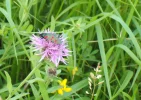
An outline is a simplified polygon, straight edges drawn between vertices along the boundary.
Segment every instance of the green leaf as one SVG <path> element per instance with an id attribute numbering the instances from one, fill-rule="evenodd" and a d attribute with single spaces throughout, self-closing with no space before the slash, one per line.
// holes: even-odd
<path id="1" fill-rule="evenodd" d="M 27 32 L 31 32 L 33 29 L 33 25 L 29 25 L 27 29 L 26 30 Z"/>
<path id="2" fill-rule="evenodd" d="M 24 96 L 28 95 L 30 93 L 23 93 L 19 94 L 12 98 L 9 99 L 11 100 L 16 100 L 22 98 Z"/>
<path id="3" fill-rule="evenodd" d="M 50 88 L 48 88 L 48 91 L 47 89 L 48 93 L 54 93 L 56 91 L 60 88 L 62 87 L 60 86 L 54 86 Z"/>
<path id="4" fill-rule="evenodd" d="M 43 82 L 44 82 L 44 80 L 40 78 L 34 78 L 36 79 L 28 80 L 28 84 L 29 82 L 30 84 L 36 82 L 40 82 L 38 81 Z"/>
<path id="5" fill-rule="evenodd" d="M 102 32 L 100 24 L 98 23 L 96 26 L 97 37 L 98 39 L 98 43 L 100 51 L 102 61 L 102 65 L 104 70 L 104 74 L 106 79 L 106 83 L 109 96 L 111 99 L 111 92 L 109 80 L 108 74 L 107 63 L 105 51 L 103 40 Z"/>
<path id="6" fill-rule="evenodd" d="M 123 95 L 129 99 L 127 100 L 133 100 L 131 96 L 125 92 L 122 92 Z"/>
<path id="7" fill-rule="evenodd" d="M 12 87 L 11 78 L 9 74 L 5 71 L 6 76 L 7 80 L 7 87 L 10 94 L 12 91 Z"/>
<path id="8" fill-rule="evenodd" d="M 21 26 L 21 30 L 26 30 L 27 29 L 29 25 L 29 21 L 28 21 L 24 22 L 25 23 Z"/>
<path id="9" fill-rule="evenodd" d="M 133 52 L 128 48 L 124 45 L 120 44 L 116 45 L 116 47 L 119 47 L 125 51 L 137 64 L 141 67 L 141 62 Z"/>
<path id="10" fill-rule="evenodd" d="M 51 18 L 51 26 L 50 30 L 53 31 L 55 30 L 55 20 L 53 16 Z"/>
<path id="11" fill-rule="evenodd" d="M 135 83 L 138 77 L 141 70 L 141 67 L 138 67 L 133 79 L 133 81 L 129 91 L 131 90 Z"/>
<path id="12" fill-rule="evenodd" d="M 121 84 L 120 88 L 119 89 L 116 93 L 116 95 L 115 93 L 111 99 L 112 100 L 117 96 L 125 89 L 127 85 L 130 81 L 131 77 L 132 79 L 133 73 L 133 72 L 129 70 L 127 70 L 127 73 L 126 71 L 122 78 L 124 80 L 120 80 L 122 81 Z"/>
<path id="13" fill-rule="evenodd" d="M 39 100 L 40 98 L 40 94 L 39 96 L 40 93 L 36 88 L 34 85 L 35 84 L 30 84 L 34 97 L 35 95 L 36 100 Z"/>
<path id="14" fill-rule="evenodd" d="M 6 8 L 9 15 L 10 17 L 11 15 L 11 0 L 6 0 Z"/>
<path id="15" fill-rule="evenodd" d="M 57 19 L 63 15 L 63 14 L 67 12 L 74 7 L 79 5 L 82 4 L 89 3 L 87 2 L 77 1 L 79 2 L 76 2 L 72 4 L 65 9 L 58 15 L 56 19 Z"/>
<path id="16" fill-rule="evenodd" d="M 128 34 L 130 36 L 131 40 L 135 47 L 135 49 L 139 57 L 141 58 L 141 52 L 140 54 L 141 49 L 139 43 L 138 44 L 137 40 L 134 35 L 132 31 L 131 30 L 123 20 L 119 17 L 113 14 L 114 15 L 109 16 L 119 22 L 121 24 Z"/>
<path id="17" fill-rule="evenodd" d="M 108 51 L 106 54 L 106 58 L 108 61 L 110 57 L 113 53 L 113 49 L 114 51 L 115 46 L 112 46 Z"/>

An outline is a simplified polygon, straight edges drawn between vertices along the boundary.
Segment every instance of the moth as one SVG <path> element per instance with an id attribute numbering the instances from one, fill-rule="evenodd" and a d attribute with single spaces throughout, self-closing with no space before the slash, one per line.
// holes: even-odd
<path id="1" fill-rule="evenodd" d="M 59 44 L 61 43 L 61 41 L 58 35 L 53 33 L 42 33 L 41 32 L 40 37 L 46 39 L 48 41 L 50 41 L 54 43 Z"/>

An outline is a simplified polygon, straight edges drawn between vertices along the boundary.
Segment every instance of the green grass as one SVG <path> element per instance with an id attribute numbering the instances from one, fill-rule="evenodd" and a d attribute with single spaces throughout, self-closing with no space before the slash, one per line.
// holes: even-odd
<path id="1" fill-rule="evenodd" d="M 76 100 L 140 100 L 141 88 L 140 84 L 141 78 L 141 30 L 141 11 L 140 13 L 141 6 L 141 2 L 138 0 L 106 0 L 102 1 L 98 0 L 1 0 L 0 3 L 0 97 L 4 100 Z M 57 76 L 50 76 L 46 73 L 46 69 L 50 66 L 53 66 L 49 61 L 45 60 L 39 63 L 40 56 L 34 54 L 32 47 L 30 43 L 30 38 L 33 34 L 37 34 L 39 30 L 49 29 L 58 33 L 66 34 L 68 42 L 69 48 L 72 51 L 67 59 L 68 64 L 66 65 L 62 63 L 57 67 Z M 66 92 L 62 95 L 60 95 L 56 92 L 60 87 L 57 80 L 62 80 L 66 78 L 68 80 L 67 85 L 72 88 L 72 92 Z M 93 79 L 90 73 L 103 75 L 101 79 Z M 99 73 L 93 70 L 96 68 L 98 63 L 100 63 L 100 68 L 101 72 Z M 72 72 L 76 66 L 78 70 L 73 76 Z M 98 83 L 104 80 L 104 83 L 100 84 Z M 89 76 L 91 80 L 87 80 Z"/>

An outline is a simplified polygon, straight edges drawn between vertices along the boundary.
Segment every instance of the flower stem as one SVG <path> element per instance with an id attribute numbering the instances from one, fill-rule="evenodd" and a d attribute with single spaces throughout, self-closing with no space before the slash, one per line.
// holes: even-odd
<path id="1" fill-rule="evenodd" d="M 45 83 L 46 82 L 42 82 L 38 81 L 39 86 L 41 94 L 43 98 L 43 100 L 49 100 L 48 94 L 47 91 L 47 87 Z M 40 70 L 38 68 L 35 72 L 35 76 L 39 78 L 43 78 L 42 77 L 40 73 Z"/>
<path id="2" fill-rule="evenodd" d="M 46 82 L 42 82 L 38 81 L 39 86 L 39 90 L 41 93 L 43 100 L 50 100 L 48 95 L 47 88 L 48 86 L 46 85 L 49 85 L 44 83 Z M 35 71 L 35 76 L 42 79 L 42 77 L 40 73 L 40 70 L 38 69 L 36 70 Z M 36 66 L 36 61 L 35 64 L 32 60 L 32 64 L 35 69 Z"/>

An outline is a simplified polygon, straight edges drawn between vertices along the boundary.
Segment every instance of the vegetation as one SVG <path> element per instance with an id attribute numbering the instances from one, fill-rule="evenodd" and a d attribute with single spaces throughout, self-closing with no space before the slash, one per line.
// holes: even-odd
<path id="1" fill-rule="evenodd" d="M 140 13 L 141 6 L 141 2 L 137 0 L 70 0 L 1 0 L 0 3 L 0 70 L 0 99 L 5 100 L 80 100 L 141 100 L 141 88 L 140 84 L 141 80 L 141 31 L 141 11 Z M 63 35 L 67 36 L 68 48 L 71 52 L 69 57 L 65 57 L 67 64 L 61 63 L 61 61 L 57 67 L 49 60 L 45 59 L 39 62 L 41 56 L 36 54 L 31 43 L 31 38 L 33 34 L 39 36 L 39 32 L 49 29 L 59 35 Z"/>

